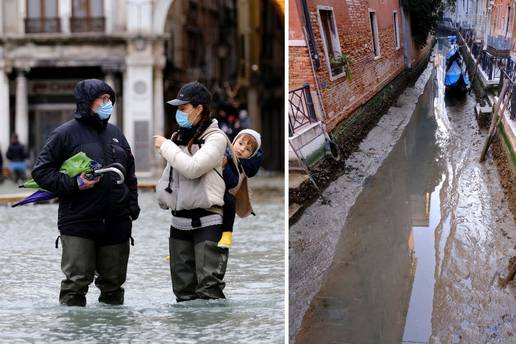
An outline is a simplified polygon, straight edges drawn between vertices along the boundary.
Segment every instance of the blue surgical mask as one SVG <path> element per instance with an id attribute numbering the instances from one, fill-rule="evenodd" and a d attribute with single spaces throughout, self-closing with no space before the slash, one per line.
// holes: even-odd
<path id="1" fill-rule="evenodd" d="M 180 127 L 187 128 L 192 128 L 193 125 L 192 124 L 188 119 L 188 114 L 182 111 L 178 110 L 176 112 L 176 121 Z"/>
<path id="2" fill-rule="evenodd" d="M 103 104 L 98 108 L 96 112 L 101 120 L 103 120 L 108 119 L 111 115 L 113 108 L 112 102 L 109 100 L 108 102 Z"/>

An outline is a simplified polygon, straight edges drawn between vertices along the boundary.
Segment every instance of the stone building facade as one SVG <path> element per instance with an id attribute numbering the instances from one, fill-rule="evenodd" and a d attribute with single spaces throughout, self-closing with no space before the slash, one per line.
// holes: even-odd
<path id="1" fill-rule="evenodd" d="M 283 14 L 278 9 L 278 1 L 234 0 L 27 0 L 1 0 L 0 5 L 0 148 L 5 155 L 11 133 L 17 132 L 21 142 L 29 147 L 34 158 L 51 130 L 71 117 L 74 110 L 73 87 L 80 80 L 87 78 L 102 78 L 114 88 L 118 96 L 111 122 L 121 127 L 133 149 L 136 160 L 137 173 L 141 176 L 152 176 L 160 167 L 152 146 L 153 133 L 170 134 L 176 124 L 171 119 L 174 109 L 165 107 L 165 99 L 174 97 L 181 84 L 193 80 L 204 82 L 216 93 L 223 83 L 240 86 L 234 97 L 247 104 L 255 126 L 264 130 L 264 138 L 281 139 L 282 128 L 275 123 L 283 123 L 283 113 L 277 111 L 264 119 L 261 99 L 273 90 L 283 89 L 283 79 L 277 80 L 273 87 L 265 87 L 267 80 L 262 73 L 265 34 L 278 29 L 277 23 Z M 272 13 L 268 21 L 244 21 L 251 13 Z M 276 69 L 283 68 L 283 52 L 280 56 L 276 49 L 269 55 Z M 269 156 L 273 158 L 281 153 L 268 146 Z M 283 164 L 269 164 L 268 169 L 281 169 Z M 253 60 L 253 49 L 258 50 L 258 58 Z M 254 32 L 259 32 L 258 40 L 252 40 Z M 272 43 L 283 44 L 276 36 Z"/>

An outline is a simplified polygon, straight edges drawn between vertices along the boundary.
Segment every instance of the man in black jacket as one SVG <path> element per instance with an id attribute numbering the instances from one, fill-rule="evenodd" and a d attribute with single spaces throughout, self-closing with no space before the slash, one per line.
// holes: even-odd
<path id="1" fill-rule="evenodd" d="M 98 301 L 110 304 L 124 304 L 124 290 L 121 286 L 125 282 L 127 269 L 132 223 L 139 215 L 138 197 L 133 155 L 126 139 L 119 128 L 108 123 L 115 99 L 115 94 L 111 87 L 101 80 L 90 79 L 79 82 L 74 89 L 77 106 L 74 118 L 60 126 L 52 132 L 36 161 L 32 174 L 35 181 L 44 189 L 57 194 L 59 198 L 58 227 L 61 235 L 62 249 L 62 270 L 66 277 L 61 284 L 60 303 L 68 305 L 85 306 L 88 286 L 94 280 L 101 293 Z M 114 163 L 120 163 L 126 170 L 125 182 L 120 185 L 116 183 L 117 175 L 105 174 L 100 177 L 89 179 L 83 174 L 72 179 L 58 170 L 64 161 L 78 152 L 83 152 L 89 157 L 104 166 Z"/>

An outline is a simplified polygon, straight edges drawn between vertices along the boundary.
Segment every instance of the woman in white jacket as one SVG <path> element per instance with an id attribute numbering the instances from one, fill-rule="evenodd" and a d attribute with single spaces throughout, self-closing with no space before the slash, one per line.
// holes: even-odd
<path id="1" fill-rule="evenodd" d="M 228 249 L 217 246 L 222 234 L 222 209 L 225 186 L 222 176 L 222 165 L 227 139 L 225 135 L 218 127 L 217 121 L 210 118 L 209 108 L 211 100 L 211 94 L 205 86 L 197 82 L 191 82 L 183 86 L 179 92 L 177 98 L 167 103 L 178 107 L 175 117 L 180 129 L 169 140 L 159 135 L 155 136 L 155 146 L 167 164 L 156 190 L 160 207 L 172 211 L 172 221 L 169 242 L 171 275 L 173 290 L 178 302 L 199 299 L 213 299 L 224 298 L 223 289 L 225 285 L 223 281 L 228 257 Z"/>

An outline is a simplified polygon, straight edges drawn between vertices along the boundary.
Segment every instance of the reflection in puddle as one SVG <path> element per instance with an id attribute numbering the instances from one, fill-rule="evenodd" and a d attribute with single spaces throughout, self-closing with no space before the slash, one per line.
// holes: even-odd
<path id="1" fill-rule="evenodd" d="M 414 223 L 409 238 L 409 245 L 413 252 L 415 273 L 407 316 L 404 330 L 403 341 L 414 342 L 426 342 L 431 335 L 431 324 L 433 297 L 435 281 L 436 265 L 436 259 L 435 242 L 441 218 L 441 211 L 439 194 L 444 181 L 444 178 L 432 193 L 426 195 L 427 204 L 425 204 L 426 216 L 422 217 L 422 223 Z"/>

